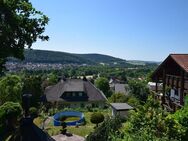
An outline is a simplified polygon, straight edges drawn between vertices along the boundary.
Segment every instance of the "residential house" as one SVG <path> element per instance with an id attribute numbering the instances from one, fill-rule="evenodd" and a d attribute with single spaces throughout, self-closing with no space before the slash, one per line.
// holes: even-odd
<path id="1" fill-rule="evenodd" d="M 55 102 L 65 107 L 69 107 L 73 108 L 80 107 L 87 107 L 85 106 L 94 107 L 99 107 L 103 108 L 107 99 L 106 98 L 102 91 L 101 91 L 94 86 L 91 82 L 86 79 L 62 79 L 64 80 L 60 80 L 56 85 L 50 86 L 46 88 L 44 93 L 45 93 L 47 101 L 53 103 Z"/>
<path id="2" fill-rule="evenodd" d="M 174 111 L 180 108 L 184 105 L 185 99 L 185 97 L 188 93 L 188 54 L 170 54 L 160 65 L 154 72 L 152 75 L 152 78 L 156 85 L 155 84 L 155 88 L 156 96 L 160 91 L 159 89 L 158 91 L 158 86 L 161 82 L 162 84 L 162 91 L 161 102 L 164 108 L 168 110 L 169 111 Z"/>
<path id="3" fill-rule="evenodd" d="M 121 93 L 126 95 L 127 93 L 128 95 L 129 89 L 128 84 L 125 84 L 125 82 L 119 80 L 114 78 L 111 78 L 109 82 L 110 89 L 115 93 Z"/>

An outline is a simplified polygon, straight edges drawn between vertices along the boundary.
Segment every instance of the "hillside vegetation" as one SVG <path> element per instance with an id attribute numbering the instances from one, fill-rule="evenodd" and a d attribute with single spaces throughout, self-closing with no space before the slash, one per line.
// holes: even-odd
<path id="1" fill-rule="evenodd" d="M 53 51 L 37 50 L 25 50 L 24 55 L 25 53 L 25 58 L 24 62 L 41 63 L 53 63 L 70 64 L 92 64 L 105 63 L 109 64 L 114 63 L 125 63 L 126 61 L 122 59 L 116 58 L 111 56 L 99 54 L 77 54 L 62 52 Z M 10 59 L 10 61 L 19 61 L 15 59 L 14 59 Z"/>

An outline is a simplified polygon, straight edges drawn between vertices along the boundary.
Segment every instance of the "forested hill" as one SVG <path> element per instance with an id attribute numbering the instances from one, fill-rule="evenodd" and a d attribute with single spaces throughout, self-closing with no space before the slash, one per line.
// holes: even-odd
<path id="1" fill-rule="evenodd" d="M 75 54 L 76 56 L 84 58 L 90 61 L 99 63 L 103 62 L 104 63 L 111 63 L 114 62 L 112 63 L 117 62 L 125 62 L 125 60 L 118 58 L 116 58 L 111 56 L 99 54 Z"/>
<path id="2" fill-rule="evenodd" d="M 99 54 L 77 54 L 62 52 L 53 51 L 37 50 L 31 50 L 27 49 L 26 51 L 25 49 L 25 58 L 24 62 L 41 63 L 54 63 L 71 64 L 94 64 L 105 63 L 109 64 L 116 63 L 125 63 L 126 61 L 122 59 L 116 58 L 111 56 Z M 12 61 L 16 61 L 18 60 L 12 59 L 10 60 Z"/>

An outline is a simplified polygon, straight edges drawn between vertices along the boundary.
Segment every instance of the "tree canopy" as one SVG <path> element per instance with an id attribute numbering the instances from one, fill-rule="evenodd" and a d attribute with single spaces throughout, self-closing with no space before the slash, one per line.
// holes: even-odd
<path id="1" fill-rule="evenodd" d="M 182 136 L 184 136 L 185 132 L 185 128 L 174 118 L 173 118 L 171 114 L 162 109 L 159 102 L 155 100 L 151 97 L 149 97 L 146 103 L 130 113 L 130 116 L 125 126 L 125 135 L 128 141 L 129 140 L 138 140 L 142 141 L 149 140 L 166 141 L 173 140 L 171 141 L 181 140 Z"/>
<path id="2" fill-rule="evenodd" d="M 0 81 L 0 104 L 2 104 L 8 101 L 19 102 L 21 102 L 21 98 L 22 92 L 23 84 L 19 76 L 15 75 L 7 75 L 7 76 L 2 78 Z"/>
<path id="3" fill-rule="evenodd" d="M 5 137 L 9 134 L 7 133 L 10 129 L 10 127 L 12 127 L 16 125 L 17 119 L 20 115 L 21 117 L 22 110 L 21 105 L 18 103 L 11 102 L 8 102 L 4 103 L 4 104 L 0 106 L 0 140 L 4 137 Z"/>
<path id="4" fill-rule="evenodd" d="M 45 16 L 42 12 L 38 11 L 34 8 L 29 0 L 1 0 L 0 3 L 0 72 L 2 72 L 5 67 L 4 65 L 6 61 L 7 57 L 14 57 L 20 59 L 24 59 L 24 48 L 30 48 L 33 43 L 39 38 L 43 41 L 48 40 L 49 36 L 44 36 L 43 33 L 45 31 L 45 27 L 49 20 L 47 16 Z"/>
<path id="5" fill-rule="evenodd" d="M 140 100 L 144 102 L 146 102 L 149 92 L 150 93 L 148 88 L 146 84 L 148 84 L 144 81 L 136 80 L 131 80 L 128 82 L 130 89 L 130 93 Z"/>
<path id="6" fill-rule="evenodd" d="M 96 79 L 95 83 L 96 87 L 102 91 L 107 97 L 111 96 L 110 91 L 109 93 L 110 89 L 110 88 L 109 84 L 108 79 L 104 77 L 99 77 L 101 78 Z"/>

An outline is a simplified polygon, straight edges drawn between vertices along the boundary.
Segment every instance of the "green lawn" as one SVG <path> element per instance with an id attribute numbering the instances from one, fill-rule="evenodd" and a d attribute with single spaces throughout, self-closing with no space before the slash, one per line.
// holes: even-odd
<path id="1" fill-rule="evenodd" d="M 67 126 L 67 131 L 71 133 L 85 137 L 87 135 L 92 131 L 93 131 L 95 125 L 90 122 L 90 117 L 92 113 L 93 112 L 84 112 L 86 123 L 87 124 L 78 127 L 72 126 Z M 55 126 L 53 125 L 53 121 L 51 121 L 48 126 L 47 128 L 47 132 L 51 135 L 55 135 L 60 134 L 60 130 L 62 129 L 61 125 L 59 128 L 59 126 Z"/>
<path id="2" fill-rule="evenodd" d="M 95 124 L 92 124 L 90 121 L 91 114 L 94 112 L 83 112 L 85 116 L 86 124 L 78 127 L 73 126 L 69 126 L 67 127 L 67 131 L 73 134 L 74 134 L 85 137 L 87 135 L 94 130 Z M 53 125 L 53 121 L 52 121 L 47 125 L 46 129 L 50 136 L 51 134 L 51 136 L 54 135 L 60 134 L 60 130 L 62 129 L 61 125 L 59 128 L 59 126 L 55 126 Z M 103 113 L 105 116 L 110 114 L 109 110 L 102 110 L 101 113 Z M 72 119 L 76 117 L 71 117 L 70 120 L 74 120 L 76 119 Z"/>

